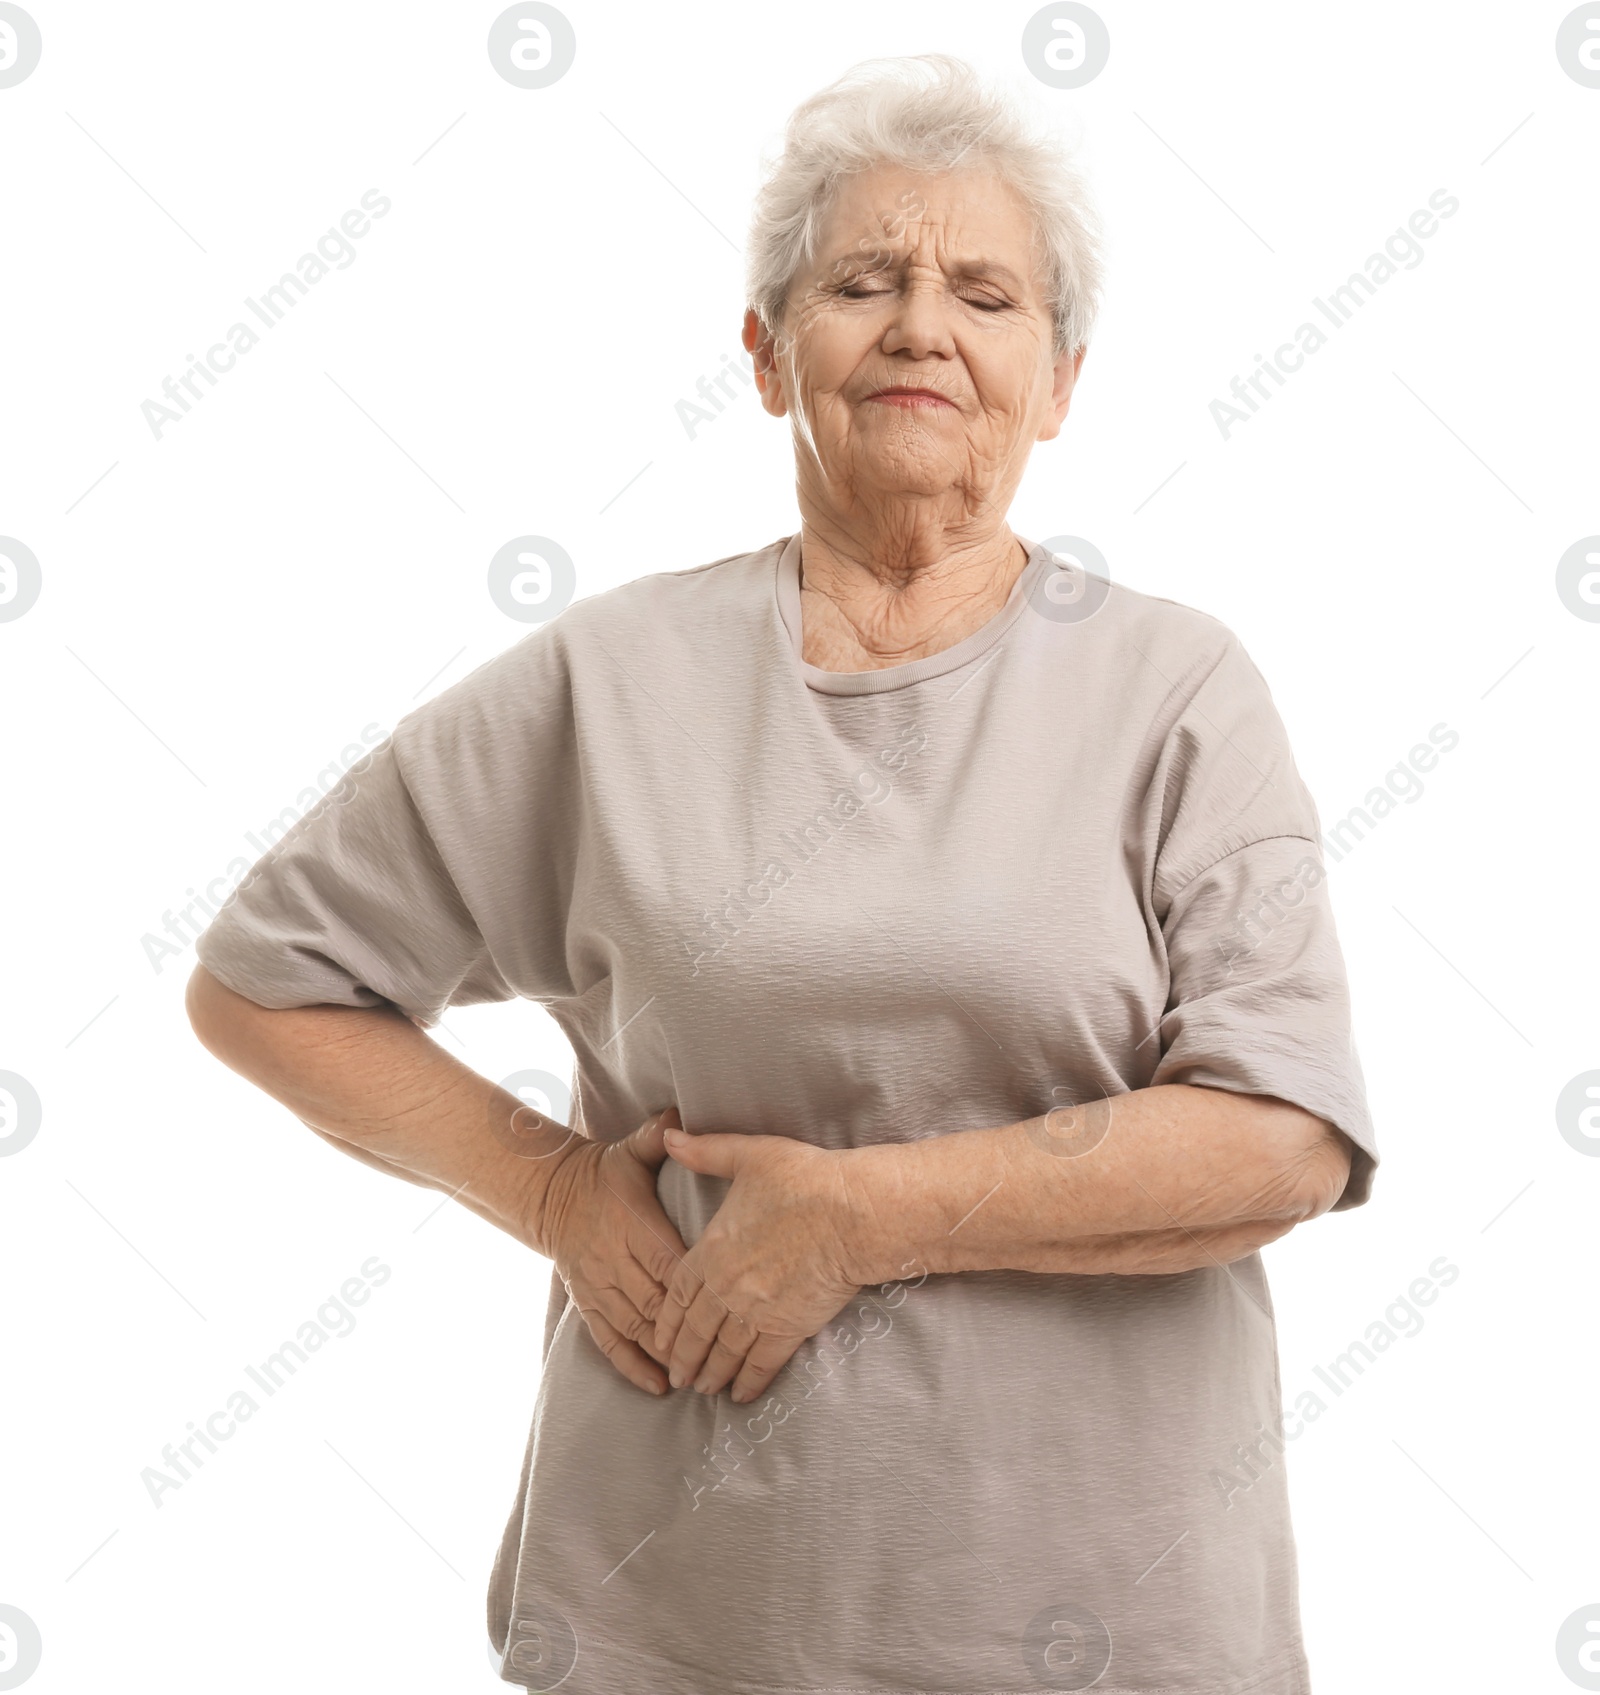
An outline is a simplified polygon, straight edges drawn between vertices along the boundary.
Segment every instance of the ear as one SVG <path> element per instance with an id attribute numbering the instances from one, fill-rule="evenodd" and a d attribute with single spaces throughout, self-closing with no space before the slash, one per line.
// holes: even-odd
<path id="1" fill-rule="evenodd" d="M 787 401 L 783 391 L 781 370 L 777 360 L 777 344 L 775 338 L 765 330 L 753 308 L 747 308 L 741 335 L 742 343 L 753 359 L 756 385 L 764 408 L 776 418 L 787 414 Z"/>
<path id="2" fill-rule="evenodd" d="M 1050 413 L 1037 438 L 1041 441 L 1055 439 L 1065 419 L 1087 349 L 1086 344 L 1073 353 L 1064 353 L 1058 356 L 1054 364 Z"/>

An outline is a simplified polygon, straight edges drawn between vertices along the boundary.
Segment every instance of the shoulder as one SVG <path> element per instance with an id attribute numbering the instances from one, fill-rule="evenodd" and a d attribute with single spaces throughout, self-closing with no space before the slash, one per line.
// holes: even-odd
<path id="1" fill-rule="evenodd" d="M 498 653 L 398 721 L 394 739 L 403 748 L 430 744 L 443 750 L 458 748 L 464 739 L 517 738 L 532 719 L 547 733 L 557 732 L 569 712 L 574 687 L 583 677 L 603 677 L 620 667 L 636 673 L 641 664 L 656 670 L 670 662 L 701 664 L 726 645 L 736 630 L 769 610 L 775 564 L 787 536 L 758 548 L 685 567 L 651 572 L 578 600 Z"/>
<path id="2" fill-rule="evenodd" d="M 701 659 L 723 650 L 741 627 L 746 628 L 772 612 L 776 562 L 787 536 L 758 548 L 685 567 L 648 572 L 577 601 L 503 654 L 510 670 L 556 668 L 569 680 L 603 661 L 612 664 L 648 655 L 654 665 Z"/>
<path id="3" fill-rule="evenodd" d="M 1093 732 L 1096 747 L 1121 750 L 1128 763 L 1130 791 L 1146 798 L 1160 855 L 1159 882 L 1169 893 L 1215 857 L 1268 836 L 1317 837 L 1315 805 L 1296 767 L 1286 730 L 1267 682 L 1234 629 L 1217 617 L 1188 604 L 1112 582 L 1088 617 L 1055 625 L 1061 645 L 1048 668 L 1068 681 L 1079 723 Z"/>
<path id="4" fill-rule="evenodd" d="M 550 625 L 570 646 L 614 636 L 623 637 L 644 626 L 662 633 L 662 619 L 674 624 L 693 624 L 700 619 L 747 616 L 766 607 L 772 595 L 776 562 L 788 537 L 782 537 L 757 549 L 732 554 L 701 564 L 649 572 L 574 603 Z"/>
<path id="5" fill-rule="evenodd" d="M 1105 618 L 1105 634 L 1120 644 L 1145 650 L 1155 657 L 1182 662 L 1186 668 L 1209 668 L 1244 655 L 1243 644 L 1232 628 L 1216 616 L 1188 603 L 1151 594 L 1122 583 L 1111 583 L 1101 616 Z"/>
<path id="6" fill-rule="evenodd" d="M 1298 838 L 1314 854 L 1320 828 L 1315 802 L 1297 766 L 1284 723 L 1267 681 L 1234 630 L 1213 616 L 1177 602 L 1130 592 L 1125 618 L 1141 664 L 1157 673 L 1150 685 L 1159 697 L 1148 744 L 1152 797 L 1159 796 L 1160 841 L 1154 884 L 1162 909 L 1205 869 L 1234 853 L 1272 838 Z"/>
<path id="7" fill-rule="evenodd" d="M 1238 634 L 1220 618 L 1193 605 L 1143 591 L 1120 581 L 1104 583 L 1086 616 L 1054 625 L 1068 652 L 1062 655 L 1073 671 L 1114 697 L 1123 710 L 1171 727 L 1195 701 L 1232 700 L 1240 706 L 1270 706 L 1270 690 Z"/>

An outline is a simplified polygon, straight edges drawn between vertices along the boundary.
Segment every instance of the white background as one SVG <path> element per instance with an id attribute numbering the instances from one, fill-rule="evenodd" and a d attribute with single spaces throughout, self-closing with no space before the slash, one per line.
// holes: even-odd
<path id="1" fill-rule="evenodd" d="M 1317 1695 L 1571 1691 L 1554 1653 L 1561 1621 L 1597 1602 L 1593 1247 L 1600 1167 L 1557 1133 L 1557 1093 L 1600 1062 L 1594 1015 L 1594 712 L 1600 632 L 1556 596 L 1557 557 L 1598 530 L 1594 198 L 1600 95 L 1562 72 L 1554 42 L 1566 4 L 1100 4 L 1113 44 L 1106 71 L 1078 92 L 1048 90 L 1024 68 L 1018 42 L 1034 6 L 841 3 L 739 11 L 571 0 L 577 62 L 554 87 L 525 92 L 494 74 L 485 45 L 498 5 L 63 6 L 28 0 L 45 42 L 39 69 L 0 96 L 6 402 L 0 417 L 0 527 L 40 558 L 39 602 L 0 630 L 6 795 L 0 1067 L 26 1076 L 44 1102 L 38 1137 L 0 1164 L 5 1464 L 0 1590 L 44 1635 L 34 1691 L 489 1691 L 483 1591 L 521 1466 L 549 1268 L 464 1210 L 342 1158 L 199 1048 L 181 1011 L 192 949 L 154 969 L 143 943 L 374 722 L 382 728 L 525 633 L 486 594 L 489 557 L 518 533 L 554 536 L 576 560 L 579 593 L 760 546 L 796 527 L 788 433 L 748 391 L 690 441 L 673 407 L 738 349 L 745 223 L 761 160 L 793 104 L 865 56 L 945 50 L 1019 86 L 1079 142 L 1109 232 L 1108 298 L 1063 437 L 1038 448 L 1010 519 L 1023 535 L 1090 537 L 1121 581 L 1204 608 L 1234 627 L 1269 680 L 1325 824 L 1344 815 L 1441 721 L 1460 744 L 1330 875 L 1383 1160 L 1370 1206 L 1310 1224 L 1268 1251 L 1289 1401 L 1443 1254 L 1460 1278 L 1287 1452 Z M 154 1507 L 140 1478 L 373 1254 L 393 1269 L 348 1336 L 330 1343 L 189 1481 Z M 1224 440 L 1207 408 L 1441 188 L 1460 208 L 1253 420 Z M 158 441 L 139 410 L 373 187 L 393 205 L 329 276 Z M 439 1036 L 488 1076 L 568 1066 L 562 1039 L 534 1007 L 457 1010 Z"/>

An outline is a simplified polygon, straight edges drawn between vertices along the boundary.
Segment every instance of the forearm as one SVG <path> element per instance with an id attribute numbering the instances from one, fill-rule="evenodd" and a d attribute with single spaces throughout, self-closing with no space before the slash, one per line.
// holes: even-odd
<path id="1" fill-rule="evenodd" d="M 187 1010 L 201 1043 L 232 1069 L 260 1087 L 333 1145 L 366 1163 L 428 1188 L 449 1193 L 490 1222 L 536 1248 L 543 1189 L 572 1141 L 569 1130 L 537 1115 L 516 1097 L 462 1064 L 398 1011 L 328 1006 L 267 1010 L 230 990 L 200 966 L 190 981 Z"/>
<path id="2" fill-rule="evenodd" d="M 321 1139 L 344 1155 L 383 1173 L 422 1188 L 450 1193 L 450 1186 L 442 1179 L 427 1177 L 399 1165 L 367 1148 L 346 1140 L 302 1118 L 301 1123 Z"/>
<path id="3" fill-rule="evenodd" d="M 1313 1115 L 1279 1100 L 1174 1084 L 1138 1091 L 1020 1123 L 853 1150 L 843 1158 L 864 1282 L 903 1276 L 908 1262 L 935 1273 L 1009 1268 L 1039 1272 L 1166 1271 L 1243 1256 L 1332 1205 L 1349 1170 L 1343 1139 Z"/>

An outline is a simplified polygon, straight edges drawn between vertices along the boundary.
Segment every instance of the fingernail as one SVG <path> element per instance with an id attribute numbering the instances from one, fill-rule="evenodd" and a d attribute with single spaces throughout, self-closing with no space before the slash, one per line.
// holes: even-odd
<path id="1" fill-rule="evenodd" d="M 669 1379 L 673 1388 L 681 1388 L 683 1385 L 684 1377 L 681 1371 L 674 1369 L 669 1374 Z"/>
<path id="2" fill-rule="evenodd" d="M 709 1379 L 701 1378 L 696 1381 L 694 1387 L 697 1392 L 704 1394 L 710 1392 L 710 1388 Z"/>

